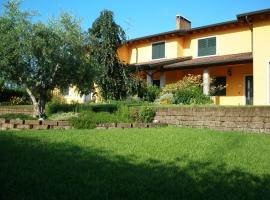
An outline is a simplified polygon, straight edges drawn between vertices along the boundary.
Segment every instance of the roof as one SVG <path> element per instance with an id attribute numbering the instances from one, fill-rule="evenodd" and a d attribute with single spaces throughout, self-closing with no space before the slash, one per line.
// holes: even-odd
<path id="1" fill-rule="evenodd" d="M 164 69 L 186 68 L 198 67 L 205 66 L 215 66 L 227 64 L 239 64 L 243 63 L 252 62 L 253 61 L 253 57 L 251 52 L 249 52 L 245 53 L 234 54 L 218 56 L 213 56 L 198 58 L 188 60 L 177 62 L 170 64 L 164 65 Z"/>
<path id="2" fill-rule="evenodd" d="M 251 16 L 263 14 L 269 14 L 270 16 L 270 8 L 266 9 L 255 11 L 245 13 L 239 14 L 238 13 L 237 18 L 239 18 L 247 16 Z"/>
<path id="3" fill-rule="evenodd" d="M 136 38 L 128 40 L 127 43 L 129 43 L 140 40 L 147 39 L 155 37 L 163 36 L 168 35 L 173 35 L 171 34 L 178 35 L 187 35 L 187 31 L 185 30 L 172 30 L 174 31 L 169 31 L 156 34 L 154 34 L 146 36 Z"/>
<path id="4" fill-rule="evenodd" d="M 192 59 L 192 57 L 190 56 L 186 57 L 182 57 L 167 59 L 160 59 L 147 62 L 138 63 L 130 65 L 133 66 L 138 67 L 142 69 L 154 69 L 165 66 L 166 65 L 167 65 L 180 62 Z"/>
<path id="5" fill-rule="evenodd" d="M 159 33 L 151 35 L 140 37 L 128 40 L 127 43 L 131 43 L 133 42 L 151 38 L 169 35 L 178 35 L 182 36 L 190 34 L 192 34 L 193 31 L 196 31 L 210 28 L 228 25 L 235 24 L 241 24 L 241 22 L 243 22 L 242 18 L 246 16 L 250 16 L 261 15 L 270 15 L 270 8 L 267 9 L 259 10 L 258 11 L 250 12 L 239 14 L 236 16 L 237 18 L 236 20 L 232 20 L 219 23 L 216 23 L 208 25 L 192 28 L 188 30 L 174 30 L 166 32 Z"/>

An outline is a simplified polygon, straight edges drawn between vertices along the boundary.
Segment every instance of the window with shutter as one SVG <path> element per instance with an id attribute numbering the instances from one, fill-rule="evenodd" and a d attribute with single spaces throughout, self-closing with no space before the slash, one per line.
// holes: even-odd
<path id="1" fill-rule="evenodd" d="M 198 42 L 198 54 L 199 58 L 201 56 L 205 56 L 216 55 L 216 37 L 212 37 L 210 38 L 199 39 Z"/>
<path id="2" fill-rule="evenodd" d="M 160 43 L 156 43 L 152 44 L 152 59 L 158 59 L 165 58 L 165 42 L 158 42 Z"/>

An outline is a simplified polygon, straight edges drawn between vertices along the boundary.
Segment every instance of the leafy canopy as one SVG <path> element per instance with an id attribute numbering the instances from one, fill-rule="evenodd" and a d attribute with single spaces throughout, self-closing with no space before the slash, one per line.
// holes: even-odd
<path id="1" fill-rule="evenodd" d="M 68 13 L 64 13 L 57 19 L 52 19 L 46 24 L 39 22 L 34 24 L 31 19 L 33 17 L 30 12 L 20 11 L 20 3 L 17 1 L 9 1 L 5 5 L 4 14 L 0 18 L 0 75 L 6 79 L 18 84 L 26 87 L 33 102 L 39 104 L 39 114 L 44 114 L 44 108 L 46 101 L 48 92 L 56 87 L 60 88 L 64 88 L 69 85 L 75 85 L 81 94 L 86 94 L 91 91 L 95 72 L 90 64 L 90 58 L 87 54 L 87 34 L 82 31 L 80 26 L 80 22 Z"/>
<path id="2" fill-rule="evenodd" d="M 113 99 L 117 100 L 126 98 L 126 96 L 130 93 L 132 89 L 133 81 L 134 80 L 128 70 L 127 65 L 121 62 L 118 57 L 117 51 L 119 47 L 124 44 L 126 39 L 125 34 L 122 28 L 114 22 L 114 17 L 112 12 L 107 10 L 103 10 L 100 15 L 94 22 L 92 26 L 89 30 L 90 38 L 91 52 L 91 56 L 93 64 L 98 71 L 98 76 L 97 83 L 100 89 L 101 94 L 105 100 L 109 99 Z"/>

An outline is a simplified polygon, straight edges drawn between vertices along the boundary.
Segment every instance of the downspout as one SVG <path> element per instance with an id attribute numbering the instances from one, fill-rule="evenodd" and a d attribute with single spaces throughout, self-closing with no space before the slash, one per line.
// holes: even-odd
<path id="1" fill-rule="evenodd" d="M 245 19 L 248 25 L 250 30 L 251 30 L 251 46 L 252 56 L 253 54 L 253 24 L 249 21 L 248 16 L 245 16 Z"/>
<path id="2" fill-rule="evenodd" d="M 138 62 L 138 48 L 136 46 L 136 65 Z"/>

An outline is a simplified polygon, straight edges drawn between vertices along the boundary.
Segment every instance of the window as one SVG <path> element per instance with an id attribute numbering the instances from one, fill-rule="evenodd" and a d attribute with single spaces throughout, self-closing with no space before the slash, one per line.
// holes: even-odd
<path id="1" fill-rule="evenodd" d="M 153 80 L 153 85 L 157 85 L 155 86 L 160 87 L 160 80 Z"/>
<path id="2" fill-rule="evenodd" d="M 165 42 L 158 42 L 160 43 L 156 43 L 152 44 L 152 59 L 158 59 L 165 58 Z"/>
<path id="3" fill-rule="evenodd" d="M 211 84 L 211 96 L 226 96 L 226 76 L 222 77 L 215 77 L 212 83 Z"/>
<path id="4" fill-rule="evenodd" d="M 202 56 L 216 55 L 216 37 L 210 37 L 212 38 L 199 39 L 198 42 L 198 55 L 199 57 Z"/>

